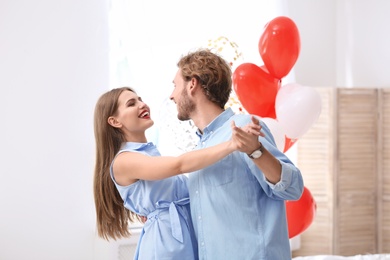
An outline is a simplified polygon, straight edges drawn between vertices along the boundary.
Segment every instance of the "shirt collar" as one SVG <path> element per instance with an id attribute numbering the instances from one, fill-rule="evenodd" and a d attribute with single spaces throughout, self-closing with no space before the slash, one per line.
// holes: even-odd
<path id="1" fill-rule="evenodd" d="M 229 107 L 213 120 L 209 125 L 205 127 L 203 131 L 203 135 L 206 135 L 212 132 L 213 132 L 225 123 L 228 119 L 234 115 L 234 114 L 233 110 Z M 196 133 L 199 138 L 200 136 L 201 138 L 202 134 L 198 127 Z"/>

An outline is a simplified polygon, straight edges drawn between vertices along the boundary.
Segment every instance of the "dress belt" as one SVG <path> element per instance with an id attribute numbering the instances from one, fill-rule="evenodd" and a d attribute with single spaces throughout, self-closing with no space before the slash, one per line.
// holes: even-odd
<path id="1" fill-rule="evenodd" d="M 156 203 L 157 208 L 156 211 L 152 212 L 153 213 L 148 214 L 148 220 L 157 219 L 158 217 L 158 212 L 163 209 L 168 209 L 169 211 L 171 226 L 172 232 L 172 236 L 177 240 L 182 243 L 183 243 L 183 233 L 180 221 L 179 214 L 183 216 L 187 222 L 187 214 L 184 213 L 182 207 L 190 202 L 189 197 L 173 202 L 164 201 L 160 201 Z"/>

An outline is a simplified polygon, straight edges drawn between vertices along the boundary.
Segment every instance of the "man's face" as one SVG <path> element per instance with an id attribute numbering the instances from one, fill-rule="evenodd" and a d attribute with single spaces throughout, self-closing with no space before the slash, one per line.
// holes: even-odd
<path id="1" fill-rule="evenodd" d="M 195 109 L 195 104 L 191 98 L 188 93 L 188 89 L 192 83 L 190 81 L 187 82 L 183 79 L 180 68 L 177 72 L 173 81 L 174 85 L 174 89 L 170 96 L 170 99 L 176 103 L 176 107 L 178 112 L 177 116 L 179 120 L 183 121 L 191 119 L 191 114 Z"/>

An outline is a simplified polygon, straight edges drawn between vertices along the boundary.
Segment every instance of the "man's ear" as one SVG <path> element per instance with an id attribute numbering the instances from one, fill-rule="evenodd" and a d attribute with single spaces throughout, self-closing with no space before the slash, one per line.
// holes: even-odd
<path id="1" fill-rule="evenodd" d="M 197 88 L 199 84 L 199 82 L 194 76 L 190 81 L 189 91 L 195 91 L 193 90 L 197 89 Z"/>
<path id="2" fill-rule="evenodd" d="M 114 127 L 116 128 L 120 128 L 122 125 L 115 117 L 111 116 L 110 116 L 107 121 L 108 123 L 109 124 Z"/>

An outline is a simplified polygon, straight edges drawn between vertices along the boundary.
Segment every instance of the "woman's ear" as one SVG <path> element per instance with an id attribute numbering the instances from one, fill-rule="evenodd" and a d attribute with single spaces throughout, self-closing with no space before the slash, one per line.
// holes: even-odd
<path id="1" fill-rule="evenodd" d="M 116 128 L 120 128 L 122 125 L 115 117 L 111 116 L 110 116 L 107 121 L 108 123 L 109 124 L 114 127 Z"/>

